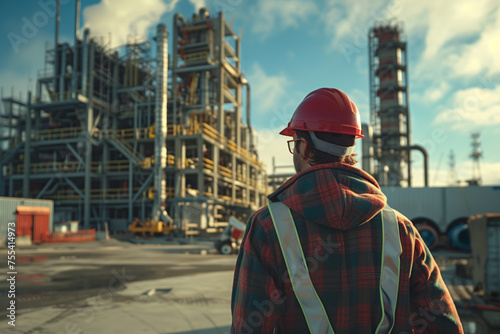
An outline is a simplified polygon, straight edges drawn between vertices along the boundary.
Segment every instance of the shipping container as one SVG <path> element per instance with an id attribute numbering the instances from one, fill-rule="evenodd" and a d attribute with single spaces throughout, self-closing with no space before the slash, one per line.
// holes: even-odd
<path id="1" fill-rule="evenodd" d="M 0 241 L 2 245 L 7 236 L 8 228 L 8 222 L 17 222 L 16 212 L 18 207 L 38 207 L 47 208 L 50 210 L 49 217 L 48 221 L 48 226 L 44 225 L 47 223 L 43 223 L 44 227 L 44 231 L 47 227 L 50 233 L 53 231 L 53 222 L 54 204 L 52 200 L 18 198 L 4 197 L 0 197 Z"/>
<path id="2" fill-rule="evenodd" d="M 427 223 L 435 228 L 437 233 L 444 234 L 448 232 L 454 227 L 461 224 L 465 224 L 469 216 L 491 212 L 500 212 L 500 186 L 472 186 L 470 187 L 438 187 L 416 188 L 387 187 L 381 189 L 387 197 L 389 206 L 400 212 L 408 218 L 415 224 Z"/>

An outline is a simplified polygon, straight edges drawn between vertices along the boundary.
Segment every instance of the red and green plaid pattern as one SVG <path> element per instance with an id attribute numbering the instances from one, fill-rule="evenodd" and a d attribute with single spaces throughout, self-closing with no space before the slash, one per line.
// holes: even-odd
<path id="1" fill-rule="evenodd" d="M 382 229 L 379 211 L 385 206 L 386 200 L 377 183 L 371 176 L 353 166 L 337 163 L 314 166 L 290 179 L 268 198 L 272 201 L 281 201 L 291 209 L 314 286 L 324 305 L 335 333 L 374 333 L 380 321 L 382 309 L 379 288 L 381 268 Z M 248 223 L 236 266 L 232 293 L 233 333 L 272 333 L 276 328 L 276 333 L 308 333 L 308 328 L 302 312 L 292 289 L 278 241 L 268 209 L 264 207 L 252 215 Z M 399 290 L 393 333 L 463 333 L 462 327 L 455 307 L 435 262 L 416 229 L 406 217 L 398 213 L 402 248 Z"/>

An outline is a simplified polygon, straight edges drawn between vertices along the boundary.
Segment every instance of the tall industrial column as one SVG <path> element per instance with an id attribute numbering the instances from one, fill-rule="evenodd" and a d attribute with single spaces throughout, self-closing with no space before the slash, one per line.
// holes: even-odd
<path id="1" fill-rule="evenodd" d="M 155 124 L 155 155 L 154 176 L 154 187 L 155 191 L 153 209 L 153 216 L 160 220 L 161 206 L 166 200 L 166 188 L 165 169 L 167 166 L 167 150 L 165 142 L 167 135 L 167 97 L 168 61 L 168 50 L 167 29 L 165 25 L 159 24 L 157 27 L 157 34 L 156 38 L 157 50 L 156 79 L 156 87 Z"/>
<path id="2" fill-rule="evenodd" d="M 411 144 L 410 135 L 410 124 L 408 104 L 408 86 L 407 63 L 406 42 L 401 41 L 402 27 L 397 25 L 378 25 L 371 29 L 369 33 L 370 96 L 371 116 L 371 124 L 374 128 L 373 143 L 375 154 L 375 176 L 382 185 L 389 186 L 411 186 L 410 150 L 408 149 Z"/>

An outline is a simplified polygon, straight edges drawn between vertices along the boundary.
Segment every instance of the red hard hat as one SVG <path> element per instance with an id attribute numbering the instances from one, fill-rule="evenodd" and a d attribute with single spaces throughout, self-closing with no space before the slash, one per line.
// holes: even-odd
<path id="1" fill-rule="evenodd" d="M 308 94 L 296 109 L 291 120 L 286 128 L 279 133 L 282 135 L 289 136 L 293 136 L 294 130 L 313 131 L 336 133 L 356 136 L 356 138 L 363 138 L 359 112 L 355 105 L 344 92 L 338 89 L 330 88 L 320 88 Z"/>

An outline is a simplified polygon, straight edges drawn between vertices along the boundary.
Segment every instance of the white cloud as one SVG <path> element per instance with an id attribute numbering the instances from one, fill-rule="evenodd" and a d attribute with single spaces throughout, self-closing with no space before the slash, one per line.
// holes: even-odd
<path id="1" fill-rule="evenodd" d="M 426 47 L 423 55 L 425 59 L 430 59 L 438 55 L 442 56 L 441 52 L 450 42 L 474 36 L 481 32 L 488 21 L 488 16 L 490 12 L 495 5 L 493 1 L 489 0 L 480 0 L 473 2 L 466 0 L 459 0 L 451 2 L 437 2 L 433 0 L 425 0 L 416 2 L 404 1 L 401 6 L 401 13 L 399 18 L 403 20 L 410 35 L 417 35 L 421 33 L 425 33 L 425 41 Z"/>
<path id="2" fill-rule="evenodd" d="M 496 7 L 495 19 L 492 23 L 484 25 L 484 29 L 475 43 L 465 45 L 462 52 L 452 64 L 454 64 L 453 68 L 455 75 L 472 76 L 481 73 L 492 75 L 500 73 L 500 64 L 498 61 L 498 54 L 500 50 L 500 6 Z"/>
<path id="3" fill-rule="evenodd" d="M 436 83 L 433 83 L 431 87 L 427 89 L 422 93 L 417 93 L 411 92 L 411 100 L 415 100 L 421 103 L 429 105 L 438 101 L 445 97 L 450 90 L 451 89 L 450 84 L 446 81 L 441 81 Z"/>
<path id="4" fill-rule="evenodd" d="M 126 43 L 129 35 L 136 36 L 144 39 L 147 38 L 147 31 L 150 26 L 158 23 L 160 18 L 163 13 L 174 8 L 178 0 L 173 0 L 168 5 L 159 0 L 143 0 L 140 3 L 134 0 L 102 0 L 100 3 L 86 7 L 83 11 L 84 27 L 89 28 L 92 36 L 103 36 L 107 37 L 111 33 L 112 48 Z"/>
<path id="5" fill-rule="evenodd" d="M 251 16 L 253 20 L 253 25 L 252 30 L 254 33 L 261 34 L 262 38 L 265 38 L 269 36 L 273 30 L 284 30 L 291 27 L 299 27 L 302 25 L 309 23 L 305 20 L 317 13 L 318 9 L 314 2 L 303 0 L 278 0 L 274 1 L 260 0 L 254 6 L 253 12 Z"/>
<path id="6" fill-rule="evenodd" d="M 252 112 L 260 116 L 268 114 L 273 110 L 280 108 L 284 99 L 287 95 L 287 89 L 290 83 L 285 74 L 273 75 L 268 75 L 258 63 L 254 63 L 251 70 L 248 73 L 248 80 L 252 88 Z"/>
<path id="7" fill-rule="evenodd" d="M 453 97 L 453 103 L 454 107 L 441 111 L 434 120 L 434 124 L 438 125 L 441 124 L 451 126 L 451 130 L 457 130 L 466 131 L 473 130 L 480 126 L 494 126 L 500 124 L 500 86 L 496 86 L 494 89 L 475 87 L 462 90 L 455 93 Z"/>
<path id="8" fill-rule="evenodd" d="M 386 21 L 395 17 L 399 14 L 400 10 L 399 1 L 395 0 L 389 2 L 382 0 L 367 0 L 353 1 L 345 0 L 341 1 L 335 0 L 326 0 L 324 8 L 321 9 L 321 15 L 320 19 L 324 26 L 325 31 L 328 36 L 332 36 L 330 44 L 331 49 L 348 49 L 358 54 L 367 52 L 368 41 L 367 32 L 372 26 L 374 21 Z"/>
<path id="9" fill-rule="evenodd" d="M 500 73 L 500 65 L 496 62 L 498 46 L 498 36 L 500 32 L 500 8 L 499 3 L 491 0 L 483 0 L 472 2 L 465 0 L 459 0 L 452 2 L 438 2 L 431 0 L 425 0 L 416 2 L 405 1 L 401 7 L 401 13 L 399 17 L 405 24 L 405 28 L 410 40 L 421 40 L 424 44 L 421 56 L 415 68 L 414 75 L 433 81 L 437 77 L 445 78 L 477 75 L 483 72 L 490 73 Z"/>

